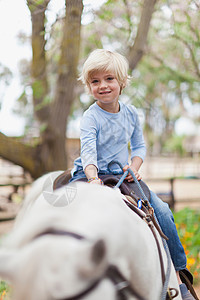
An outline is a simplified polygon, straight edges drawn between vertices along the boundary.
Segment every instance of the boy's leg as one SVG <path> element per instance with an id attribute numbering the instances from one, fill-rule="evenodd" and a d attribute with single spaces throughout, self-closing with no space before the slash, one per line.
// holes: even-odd
<path id="1" fill-rule="evenodd" d="M 180 276 L 179 275 L 179 271 L 185 269 L 186 267 L 187 261 L 183 246 L 182 245 L 179 238 L 174 221 L 174 218 L 172 213 L 167 203 L 163 202 L 155 193 L 151 192 L 151 197 L 150 202 L 153 208 L 156 216 L 161 228 L 164 233 L 169 239 L 167 242 L 173 263 L 176 271 L 182 298 L 184 300 L 196 300 L 193 296 L 188 290 L 185 284 L 181 282 Z"/>
<path id="2" fill-rule="evenodd" d="M 82 171 L 76 171 L 73 176 L 69 181 L 69 183 L 74 182 L 72 181 L 77 181 L 81 179 L 85 178 L 87 182 L 87 180 L 86 176 L 84 172 L 85 171 L 80 170 Z"/>
<path id="3" fill-rule="evenodd" d="M 167 242 L 171 256 L 176 271 L 182 270 L 186 268 L 187 261 L 183 246 L 182 245 L 180 241 L 174 221 L 174 218 L 172 213 L 167 203 L 163 202 L 156 194 L 151 191 L 151 198 L 150 202 L 153 208 L 161 228 L 164 233 L 169 239 Z"/>

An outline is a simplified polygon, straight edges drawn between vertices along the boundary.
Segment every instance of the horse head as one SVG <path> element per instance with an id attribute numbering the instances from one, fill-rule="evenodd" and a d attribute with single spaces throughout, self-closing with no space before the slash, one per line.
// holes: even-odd
<path id="1" fill-rule="evenodd" d="M 66 233 L 62 235 L 48 232 L 48 234 L 45 233 L 36 238 L 29 244 L 21 248 L 10 251 L 4 250 L 0 250 L 0 277 L 9 281 L 14 287 L 14 293 L 13 298 L 16 300 L 33 300 L 66 299 L 87 293 L 88 299 L 94 299 L 94 294 L 98 294 L 96 299 L 102 299 L 103 295 L 101 290 L 100 295 L 97 286 L 102 285 L 104 276 L 108 266 L 106 247 L 104 241 L 99 239 L 95 241 L 88 240 L 84 238 L 80 240 Z M 103 293 L 110 295 L 111 299 L 114 294 L 114 288 L 108 282 L 104 284 Z"/>

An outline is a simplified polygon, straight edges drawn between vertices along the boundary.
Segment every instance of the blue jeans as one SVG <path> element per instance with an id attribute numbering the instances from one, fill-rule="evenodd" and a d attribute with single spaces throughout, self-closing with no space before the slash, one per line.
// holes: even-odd
<path id="1" fill-rule="evenodd" d="M 73 177 L 68 181 L 71 182 L 78 180 L 82 178 L 86 178 L 86 176 L 83 170 L 79 170 L 81 171 L 76 171 L 73 175 Z M 119 173 L 118 171 L 116 174 L 114 172 L 104 171 L 100 171 L 98 174 L 98 176 L 103 175 L 122 175 L 123 173 L 124 172 Z"/>
<path id="2" fill-rule="evenodd" d="M 85 171 L 76 171 L 73 175 L 71 179 L 70 178 L 69 183 L 80 179 L 82 178 L 86 178 L 86 176 L 84 172 Z"/>
<path id="3" fill-rule="evenodd" d="M 151 193 L 150 203 L 154 210 L 157 219 L 163 232 L 169 239 L 167 242 L 173 263 L 176 271 L 182 270 L 186 268 L 187 261 L 183 246 L 182 245 L 180 241 L 176 227 L 174 222 L 174 218 L 172 213 L 167 203 L 163 202 L 156 194 L 151 191 L 150 193 Z M 84 171 L 77 171 L 70 180 L 69 182 L 71 182 L 82 178 L 86 178 Z M 105 175 L 105 173 L 100 173 L 97 175 Z M 109 172 L 108 172 L 107 174 L 113 174 Z M 130 185 L 131 187 L 131 182 Z"/>
<path id="4" fill-rule="evenodd" d="M 182 245 L 180 241 L 174 221 L 174 218 L 172 213 L 167 203 L 163 202 L 156 194 L 151 191 L 151 197 L 150 202 L 153 208 L 158 221 L 163 232 L 169 239 L 167 242 L 171 256 L 174 266 L 176 271 L 182 270 L 186 268 L 187 261 L 183 246 Z"/>

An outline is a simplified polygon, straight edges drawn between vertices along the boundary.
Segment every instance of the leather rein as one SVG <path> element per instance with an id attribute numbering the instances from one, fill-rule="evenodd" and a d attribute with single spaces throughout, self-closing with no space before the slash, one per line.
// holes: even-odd
<path id="1" fill-rule="evenodd" d="M 103 279 L 109 279 L 113 284 L 116 290 L 117 294 L 117 300 L 124 300 L 128 299 L 128 295 L 130 294 L 134 296 L 139 300 L 146 300 L 141 296 L 140 296 L 136 290 L 132 287 L 130 283 L 123 275 L 117 267 L 113 265 L 109 265 L 102 276 L 101 277 L 94 281 L 87 287 L 82 291 L 75 295 L 69 297 L 63 298 L 53 298 L 50 300 L 78 300 L 87 295 L 91 292 L 100 284 Z M 71 237 L 80 240 L 87 240 L 87 238 L 83 236 L 73 232 L 51 228 L 37 235 L 34 239 L 42 237 L 45 235 L 56 235 Z"/>

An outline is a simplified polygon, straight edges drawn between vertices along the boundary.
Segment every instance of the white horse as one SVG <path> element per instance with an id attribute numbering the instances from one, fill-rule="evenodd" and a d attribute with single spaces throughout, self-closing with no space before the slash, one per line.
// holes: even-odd
<path id="1" fill-rule="evenodd" d="M 55 201 L 50 204 L 50 200 L 42 192 L 36 200 L 31 195 L 34 189 L 36 195 L 40 193 L 36 187 L 42 181 L 39 179 L 25 202 L 25 207 L 22 211 L 15 227 L 0 250 L 0 277 L 11 282 L 14 290 L 13 299 L 18 300 L 42 300 L 59 299 L 106 300 L 127 299 L 160 300 L 163 287 L 159 255 L 155 239 L 148 225 L 126 205 L 119 190 L 115 190 L 104 186 L 92 185 L 85 183 L 76 183 L 60 189 L 55 192 L 57 198 L 64 200 L 57 205 Z M 179 293 L 175 299 L 181 300 L 179 287 L 172 262 L 169 283 L 169 288 L 175 288 Z M 165 274 L 167 267 L 167 257 L 160 236 L 157 234 L 164 262 Z M 69 186 L 73 191 L 73 199 L 70 204 L 66 206 L 66 190 Z M 120 290 L 125 291 L 121 295 Z"/>

